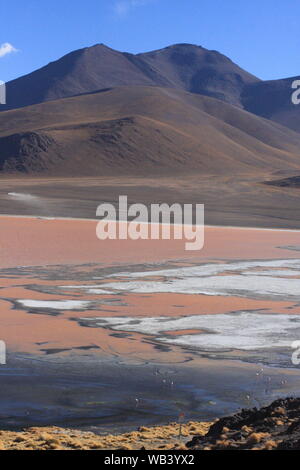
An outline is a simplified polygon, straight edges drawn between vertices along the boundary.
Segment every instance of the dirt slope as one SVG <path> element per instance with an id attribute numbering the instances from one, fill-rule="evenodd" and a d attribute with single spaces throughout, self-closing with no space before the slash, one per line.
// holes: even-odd
<path id="1" fill-rule="evenodd" d="M 196 170 L 202 174 L 226 174 L 253 173 L 263 170 L 298 170 L 300 163 L 300 135 L 277 124 L 257 117 L 238 108 L 215 99 L 176 90 L 154 87 L 120 87 L 114 89 L 41 104 L 0 113 L 0 168 L 3 173 L 20 173 L 70 176 L 75 175 L 167 174 L 192 173 Z"/>

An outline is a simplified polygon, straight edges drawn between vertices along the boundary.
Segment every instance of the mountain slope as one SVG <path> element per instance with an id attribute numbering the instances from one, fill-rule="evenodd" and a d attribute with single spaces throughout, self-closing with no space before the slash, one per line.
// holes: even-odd
<path id="1" fill-rule="evenodd" d="M 7 98 L 8 108 L 12 108 L 24 106 L 46 101 L 53 100 L 111 87 L 123 85 L 153 85 L 152 79 L 150 79 L 128 60 L 125 54 L 115 51 L 103 45 L 96 46 L 75 51 L 48 65 L 27 75 L 7 83 Z"/>
<path id="2" fill-rule="evenodd" d="M 258 82 L 257 79 L 241 69 L 229 59 L 215 51 L 210 51 L 198 46 L 183 44 L 171 46 L 161 50 L 145 54 L 135 55 L 116 51 L 102 44 L 75 51 L 48 65 L 27 75 L 7 83 L 7 107 L 0 106 L 1 110 L 11 109 L 38 103 L 72 96 L 118 86 L 162 86 L 172 88 L 177 88 L 218 98 L 233 104 L 240 105 L 240 94 L 244 85 Z"/>
<path id="3" fill-rule="evenodd" d="M 298 77 L 292 77 L 292 78 L 254 83 L 246 85 L 242 93 L 241 99 L 244 108 L 250 112 L 268 119 L 273 120 L 298 132 L 300 132 L 300 105 L 293 104 L 292 99 L 292 95 L 295 90 L 291 88 L 293 83 Z"/>
<path id="4" fill-rule="evenodd" d="M 0 170 L 5 173 L 40 173 L 48 175 L 68 175 L 171 174 L 192 173 L 196 171 L 203 174 L 221 174 L 256 173 L 262 170 L 298 169 L 300 165 L 300 135 L 285 128 L 215 99 L 176 90 L 154 87 L 119 87 L 114 89 L 45 103 L 0 113 Z"/>
<path id="5" fill-rule="evenodd" d="M 239 107 L 259 116 L 275 121 L 300 133 L 300 117 L 299 106 L 295 106 L 291 100 L 292 90 L 291 86 L 296 77 L 280 80 L 262 81 L 242 69 L 228 58 L 218 52 L 190 44 L 178 44 L 154 51 L 135 55 L 114 50 L 102 44 L 97 45 L 72 52 L 52 63 L 27 75 L 7 83 L 7 106 L 0 105 L 1 111 L 64 98 L 121 86 L 151 86 L 182 90 L 201 95 L 209 96 Z"/>
<path id="6" fill-rule="evenodd" d="M 204 48 L 189 44 L 178 44 L 160 50 L 138 55 L 137 57 L 141 59 L 163 75 L 175 88 L 182 89 L 194 93 L 210 96 L 235 105 L 240 106 L 240 95 L 245 85 L 259 83 L 259 79 L 234 64 L 230 59 L 216 51 L 210 51 Z"/>

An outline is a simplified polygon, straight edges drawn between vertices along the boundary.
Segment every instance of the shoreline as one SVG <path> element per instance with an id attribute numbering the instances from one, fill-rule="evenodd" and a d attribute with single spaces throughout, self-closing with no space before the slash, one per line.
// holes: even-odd
<path id="1" fill-rule="evenodd" d="M 146 452 L 157 451 L 163 452 L 178 451 L 186 451 L 190 452 L 228 450 L 254 450 L 258 451 L 299 450 L 300 446 L 299 412 L 300 408 L 300 398 L 293 397 L 276 400 L 263 407 L 245 408 L 234 414 L 219 418 L 211 422 L 190 421 L 186 423 L 180 423 L 172 422 L 167 425 L 150 427 L 140 426 L 134 431 L 130 432 L 100 435 L 93 432 L 80 431 L 70 428 L 48 427 L 35 427 L 24 429 L 18 432 L 6 431 L 0 431 L 0 450 L 29 450 L 52 451 L 75 450 L 96 451 L 142 451 Z"/>
<path id="2" fill-rule="evenodd" d="M 277 398 L 298 394 L 299 370 L 264 366 L 264 376 L 257 377 L 260 365 L 224 359 L 218 361 L 212 358 L 196 357 L 194 361 L 170 364 L 145 361 L 137 363 L 133 358 L 119 357 L 110 358 L 98 357 L 90 353 L 86 355 L 72 354 L 65 356 L 52 356 L 38 357 L 30 355 L 16 354 L 8 356 L 8 365 L 0 367 L 0 377 L 3 383 L 0 393 L 2 405 L 0 421 L 0 430 L 19 430 L 35 426 L 42 427 L 56 426 L 98 433 L 122 433 L 134 430 L 139 426 L 154 427 L 177 421 L 180 414 L 184 412 L 186 421 L 212 421 L 217 418 L 231 414 L 242 408 L 266 405 Z M 226 383 L 236 383 L 234 389 L 229 389 Z M 121 389 L 125 379 L 127 384 L 126 390 Z"/>

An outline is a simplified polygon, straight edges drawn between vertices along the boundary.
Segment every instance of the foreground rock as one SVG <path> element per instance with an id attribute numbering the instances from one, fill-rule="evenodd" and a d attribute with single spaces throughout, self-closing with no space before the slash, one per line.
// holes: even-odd
<path id="1" fill-rule="evenodd" d="M 214 423 L 205 436 L 195 436 L 191 441 L 187 443 L 187 448 L 197 450 L 240 450 L 244 449 L 259 450 L 300 450 L 300 398 L 288 398 L 276 401 L 267 407 L 259 409 L 243 410 L 239 413 L 232 416 L 223 418 Z"/>

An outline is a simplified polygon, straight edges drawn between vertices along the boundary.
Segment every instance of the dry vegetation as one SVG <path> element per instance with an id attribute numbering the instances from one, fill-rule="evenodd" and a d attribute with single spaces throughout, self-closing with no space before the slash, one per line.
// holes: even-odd
<path id="1" fill-rule="evenodd" d="M 175 423 L 169 425 L 150 428 L 142 427 L 137 431 L 132 432 L 119 435 L 113 435 L 99 436 L 91 432 L 85 432 L 77 430 L 62 429 L 57 427 L 45 428 L 30 428 L 23 432 L 0 431 L 0 450 L 53 450 L 57 451 L 62 450 L 139 450 L 143 448 L 151 450 L 186 449 L 185 444 L 188 438 L 194 435 L 205 435 L 210 427 L 210 423 L 201 423 L 191 422 L 182 426 L 182 436 L 180 440 L 179 435 L 179 425 Z"/>

